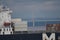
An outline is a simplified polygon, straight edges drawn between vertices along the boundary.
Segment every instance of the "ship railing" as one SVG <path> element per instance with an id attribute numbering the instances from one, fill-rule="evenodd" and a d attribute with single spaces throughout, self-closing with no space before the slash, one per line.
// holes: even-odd
<path id="1" fill-rule="evenodd" d="M 45 27 L 43 26 L 40 26 L 36 27 L 27 27 L 27 30 L 25 31 L 16 31 L 13 33 L 18 34 L 25 34 L 28 33 L 26 34 L 35 33 L 39 33 L 50 32 L 50 33 L 55 32 L 60 32 L 60 31 L 47 31 Z"/>

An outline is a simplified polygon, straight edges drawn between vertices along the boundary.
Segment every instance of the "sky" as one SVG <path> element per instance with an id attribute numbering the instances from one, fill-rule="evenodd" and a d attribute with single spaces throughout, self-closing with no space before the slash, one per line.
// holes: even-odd
<path id="1" fill-rule="evenodd" d="M 34 18 L 60 18 L 60 0 L 0 0 L 0 3 L 4 5 L 9 7 L 13 12 L 12 14 L 12 18 L 21 18 L 25 19 Z"/>

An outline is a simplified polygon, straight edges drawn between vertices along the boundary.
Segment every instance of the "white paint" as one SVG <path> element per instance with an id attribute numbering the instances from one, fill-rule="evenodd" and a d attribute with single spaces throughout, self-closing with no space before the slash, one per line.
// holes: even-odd
<path id="1" fill-rule="evenodd" d="M 45 40 L 55 40 L 55 33 L 52 33 L 48 39 L 48 37 L 45 32 L 44 34 L 43 32 L 42 37 L 42 39 Z"/>
<path id="2" fill-rule="evenodd" d="M 1 35 L 5 34 L 3 35 L 12 34 L 13 34 L 12 28 L 1 28 Z M 12 32 L 12 33 L 11 34 L 11 32 Z"/>
<path id="3" fill-rule="evenodd" d="M 1 33 L 0 34 L 4 35 L 2 34 L 6 35 L 4 34 L 11 34 L 11 31 L 13 35 L 13 33 L 11 25 L 10 25 L 7 27 L 4 26 L 4 22 L 9 23 L 11 23 L 11 14 L 12 12 L 9 8 L 2 6 L 0 8 L 0 25 Z"/>
<path id="4" fill-rule="evenodd" d="M 20 19 L 15 18 L 17 19 L 12 19 L 13 24 L 14 22 L 15 31 L 27 31 L 27 21 L 22 21 L 22 19 L 18 18 Z"/>

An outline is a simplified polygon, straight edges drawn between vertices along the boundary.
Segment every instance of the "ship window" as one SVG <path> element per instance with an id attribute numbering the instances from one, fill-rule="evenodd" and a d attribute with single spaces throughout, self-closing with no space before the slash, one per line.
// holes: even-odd
<path id="1" fill-rule="evenodd" d="M 5 29 L 4 30 L 5 32 Z"/>
<path id="2" fill-rule="evenodd" d="M 13 33 L 11 32 L 10 32 L 11 34 Z"/>
<path id="3" fill-rule="evenodd" d="M 9 27 L 9 32 L 11 30 Z"/>
<path id="4" fill-rule="evenodd" d="M 11 15 L 11 13 L 8 14 Z"/>
<path id="5" fill-rule="evenodd" d="M 27 31 L 23 31 L 23 33 L 27 33 Z"/>
<path id="6" fill-rule="evenodd" d="M 2 31 L 1 28 L 0 31 Z"/>
<path id="7" fill-rule="evenodd" d="M 14 29 L 11 30 L 14 31 Z"/>
<path id="8" fill-rule="evenodd" d="M 3 33 L 4 35 L 4 32 Z"/>
<path id="9" fill-rule="evenodd" d="M 8 29 L 7 30 L 8 32 Z"/>

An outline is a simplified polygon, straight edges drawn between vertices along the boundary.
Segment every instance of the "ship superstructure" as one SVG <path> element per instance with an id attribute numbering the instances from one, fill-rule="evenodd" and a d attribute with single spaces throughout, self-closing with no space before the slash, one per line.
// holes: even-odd
<path id="1" fill-rule="evenodd" d="M 8 8 L 4 6 L 1 5 L 0 8 L 0 33 L 1 35 L 6 34 L 13 34 L 12 28 L 11 25 L 11 15 L 12 11 Z"/>
<path id="2" fill-rule="evenodd" d="M 27 26 L 27 21 L 22 21 L 20 18 L 11 19 L 11 13 L 13 12 L 8 8 L 4 6 L 0 6 L 0 40 L 55 40 L 56 39 L 56 40 L 60 40 L 60 29 L 59 32 L 55 32 L 60 27 L 60 24 L 46 24 L 46 31 L 42 31 L 40 30 L 41 26 L 40 27 L 35 27 L 34 24 L 33 27 L 29 27 Z M 50 37 L 47 36 L 51 35 Z M 58 22 L 60 22 L 60 20 Z M 57 29 L 55 27 L 57 27 Z M 44 21 L 44 22 L 46 22 Z M 42 21 L 43 21 L 43 20 Z M 51 22 L 51 21 L 50 21 Z M 54 21 L 55 22 L 55 21 Z M 40 24 L 39 24 L 40 25 Z M 51 26 L 52 25 L 52 26 Z M 53 29 L 53 30 L 52 29 Z M 44 34 L 44 35 L 43 35 Z M 51 34 L 52 34 L 52 35 Z M 56 35 L 56 36 L 55 36 Z"/>

